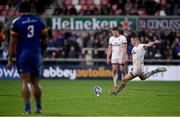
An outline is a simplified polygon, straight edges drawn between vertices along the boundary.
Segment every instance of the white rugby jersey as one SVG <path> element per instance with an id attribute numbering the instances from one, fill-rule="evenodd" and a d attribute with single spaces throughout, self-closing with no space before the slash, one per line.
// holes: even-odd
<path id="1" fill-rule="evenodd" d="M 118 37 L 111 36 L 109 39 L 109 44 L 113 45 L 112 46 L 112 50 L 111 59 L 122 59 L 122 45 L 127 43 L 127 40 L 125 36 L 121 35 Z"/>
<path id="2" fill-rule="evenodd" d="M 138 46 L 134 46 L 131 52 L 132 56 L 133 66 L 135 67 L 139 66 L 144 65 L 144 58 L 146 50 L 145 51 L 144 45 L 146 44 L 139 44 Z"/>

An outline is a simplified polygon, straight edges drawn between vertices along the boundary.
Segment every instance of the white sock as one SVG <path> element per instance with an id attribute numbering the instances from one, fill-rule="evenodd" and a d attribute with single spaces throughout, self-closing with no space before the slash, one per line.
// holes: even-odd
<path id="1" fill-rule="evenodd" d="M 113 76 L 113 80 L 114 86 L 118 86 L 118 74 L 117 74 Z"/>

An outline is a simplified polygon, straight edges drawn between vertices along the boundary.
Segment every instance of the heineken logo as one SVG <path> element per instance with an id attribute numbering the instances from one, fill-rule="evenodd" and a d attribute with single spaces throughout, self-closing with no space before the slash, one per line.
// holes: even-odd
<path id="1" fill-rule="evenodd" d="M 96 17 L 98 18 L 92 17 L 61 17 L 53 17 L 49 20 L 51 20 L 51 26 L 53 30 L 59 29 L 59 30 L 63 29 L 72 30 L 94 30 L 109 29 L 115 27 L 119 27 L 124 29 L 128 29 L 135 28 L 136 22 L 136 18 L 131 19 L 133 20 L 128 20 L 128 18 L 120 17 Z"/>
<path id="2" fill-rule="evenodd" d="M 122 28 L 125 29 L 131 29 L 131 24 L 133 23 L 129 21 L 127 17 L 126 17 L 124 21 L 121 22 Z"/>
<path id="3" fill-rule="evenodd" d="M 108 20 L 101 21 L 95 18 L 83 20 L 79 19 L 79 20 L 72 18 L 66 19 L 56 18 L 52 18 L 52 28 L 55 29 L 64 29 L 79 30 L 95 30 L 106 29 L 111 28 L 115 26 L 117 26 L 117 22 L 112 20 L 113 21 L 106 21 Z"/>
<path id="4" fill-rule="evenodd" d="M 173 28 L 180 30 L 180 17 L 139 17 L 132 16 L 120 17 L 110 17 L 106 16 L 100 17 L 92 17 L 88 16 L 84 17 L 76 16 L 78 17 L 68 17 L 62 16 L 64 17 L 50 17 L 49 16 L 48 21 L 51 21 L 47 23 L 52 27 L 53 30 L 63 30 L 61 29 L 70 30 L 95 30 L 110 29 L 114 27 L 118 27 L 124 29 L 147 29 L 153 29 L 157 30 L 161 28 L 165 30 L 170 30 Z"/>

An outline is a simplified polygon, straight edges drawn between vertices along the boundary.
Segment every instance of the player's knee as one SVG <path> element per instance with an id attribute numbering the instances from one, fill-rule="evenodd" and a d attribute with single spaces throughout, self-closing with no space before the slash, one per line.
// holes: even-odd
<path id="1" fill-rule="evenodd" d="M 124 75 L 127 73 L 123 70 L 121 70 L 121 73 Z"/>
<path id="2" fill-rule="evenodd" d="M 145 80 L 147 78 L 141 77 L 140 78 L 141 80 Z"/>
<path id="3" fill-rule="evenodd" d="M 40 85 L 37 83 L 33 85 L 35 86 L 34 87 L 37 89 L 41 89 Z"/>
<path id="4" fill-rule="evenodd" d="M 148 77 L 148 75 L 146 74 L 142 75 L 144 76 L 138 77 L 142 80 L 146 80 Z"/>
<path id="5" fill-rule="evenodd" d="M 113 74 L 115 75 L 118 74 L 117 70 L 113 70 Z"/>
<path id="6" fill-rule="evenodd" d="M 123 77 L 122 82 L 126 83 L 127 81 L 128 83 L 128 79 L 124 78 Z"/>
<path id="7" fill-rule="evenodd" d="M 28 80 L 24 79 L 22 79 L 22 83 L 25 85 L 26 85 L 30 82 Z"/>

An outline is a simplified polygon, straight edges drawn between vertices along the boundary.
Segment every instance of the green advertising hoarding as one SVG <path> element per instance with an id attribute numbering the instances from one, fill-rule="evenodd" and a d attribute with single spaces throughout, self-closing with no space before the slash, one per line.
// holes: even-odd
<path id="1" fill-rule="evenodd" d="M 110 17 L 106 16 L 102 17 L 67 17 L 63 16 L 65 17 L 58 16 L 60 17 L 55 16 L 57 17 L 48 17 L 47 24 L 54 30 L 59 30 L 63 29 L 68 30 L 98 30 L 107 29 L 115 27 L 119 27 L 123 29 L 135 29 L 137 24 L 137 17 Z"/>

